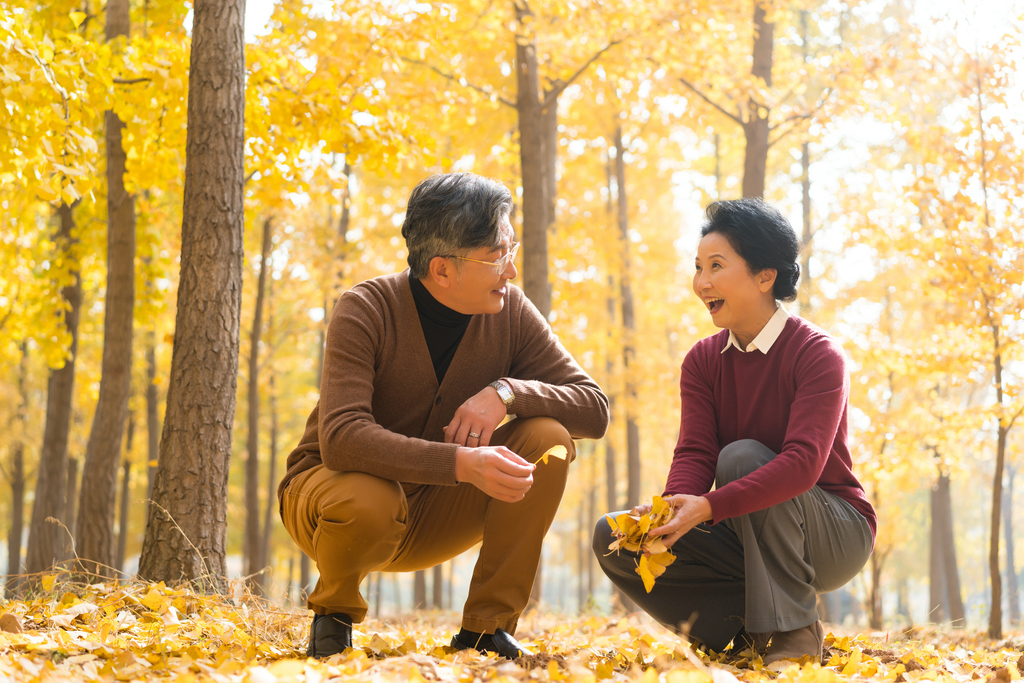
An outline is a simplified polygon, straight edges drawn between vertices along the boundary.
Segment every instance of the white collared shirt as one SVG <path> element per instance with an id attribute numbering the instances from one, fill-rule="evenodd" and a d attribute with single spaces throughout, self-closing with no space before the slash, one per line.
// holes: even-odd
<path id="1" fill-rule="evenodd" d="M 781 334 L 789 317 L 789 313 L 780 302 L 776 311 L 758 334 L 744 350 L 730 329 L 728 341 L 721 353 L 723 353 L 732 346 L 741 352 L 750 352 L 759 349 L 765 356 Z"/>

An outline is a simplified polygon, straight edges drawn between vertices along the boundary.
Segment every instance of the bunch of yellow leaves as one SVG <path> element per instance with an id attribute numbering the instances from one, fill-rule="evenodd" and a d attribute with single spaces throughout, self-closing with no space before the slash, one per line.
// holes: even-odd
<path id="1" fill-rule="evenodd" d="M 639 515 L 624 512 L 614 518 L 607 516 L 608 522 L 616 539 L 608 546 L 610 551 L 617 552 L 622 549 L 642 555 L 635 570 L 641 576 L 647 593 L 652 591 L 656 578 L 664 573 L 667 566 L 671 565 L 676 558 L 664 544 L 660 536 L 651 536 L 649 531 L 664 525 L 673 517 L 674 508 L 660 496 L 654 495 L 650 512 Z"/>

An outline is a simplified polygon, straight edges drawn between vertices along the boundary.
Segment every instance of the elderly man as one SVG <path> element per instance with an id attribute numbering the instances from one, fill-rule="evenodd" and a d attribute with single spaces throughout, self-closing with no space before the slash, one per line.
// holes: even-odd
<path id="1" fill-rule="evenodd" d="M 340 297 L 329 323 L 320 395 L 299 445 L 290 455 L 279 493 L 283 523 L 298 546 L 316 562 L 321 576 L 307 602 L 314 615 L 307 654 L 324 658 L 351 646 L 352 624 L 363 620 L 368 609 L 358 585 L 371 570 L 405 572 L 429 568 L 483 542 L 463 610 L 462 630 L 452 638 L 452 647 L 495 652 L 514 659 L 526 652 L 513 636 L 520 615 L 528 601 L 546 534 L 560 502 L 574 450 L 573 438 L 600 438 L 608 426 L 608 402 L 598 386 L 575 362 L 522 291 L 508 282 L 518 274 L 513 260 L 518 248 L 509 219 L 513 199 L 505 186 L 474 174 L 435 175 L 421 182 L 410 195 L 402 233 L 407 242 L 409 270 L 364 281 Z M 569 457 L 536 464 L 556 444 L 566 447 Z"/>

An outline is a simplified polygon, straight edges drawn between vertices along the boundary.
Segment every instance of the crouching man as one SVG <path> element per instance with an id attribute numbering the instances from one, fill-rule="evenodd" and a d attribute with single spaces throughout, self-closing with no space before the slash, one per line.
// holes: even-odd
<path id="1" fill-rule="evenodd" d="M 509 219 L 513 199 L 503 184 L 472 174 L 445 174 L 425 179 L 411 193 L 402 230 L 408 249 L 409 270 L 372 279 L 354 287 L 338 300 L 328 327 L 320 396 L 298 447 L 290 454 L 279 492 L 282 521 L 296 544 L 317 563 L 321 575 L 307 603 L 314 613 L 307 654 L 324 658 L 351 646 L 352 624 L 363 621 L 368 607 L 359 591 L 360 582 L 372 571 L 408 572 L 433 567 L 482 542 L 463 613 L 461 631 L 453 637 L 452 647 L 496 652 L 512 659 L 526 652 L 513 636 L 531 592 L 544 537 L 556 513 L 575 451 L 572 438 L 601 438 L 608 423 L 608 399 L 559 342 L 542 316 L 511 280 L 518 274 L 513 261 L 518 248 Z M 565 446 L 570 458 L 535 462 L 555 444 Z"/>

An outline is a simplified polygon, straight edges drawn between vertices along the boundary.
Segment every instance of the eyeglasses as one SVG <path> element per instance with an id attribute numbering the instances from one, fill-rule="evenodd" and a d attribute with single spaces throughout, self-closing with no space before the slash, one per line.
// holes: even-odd
<path id="1" fill-rule="evenodd" d="M 509 249 L 504 256 L 495 261 L 483 261 L 455 255 L 445 255 L 446 258 L 453 258 L 482 264 L 494 267 L 498 275 L 504 272 L 507 268 L 510 262 L 514 260 L 520 247 L 520 243 L 516 242 L 511 244 Z"/>

